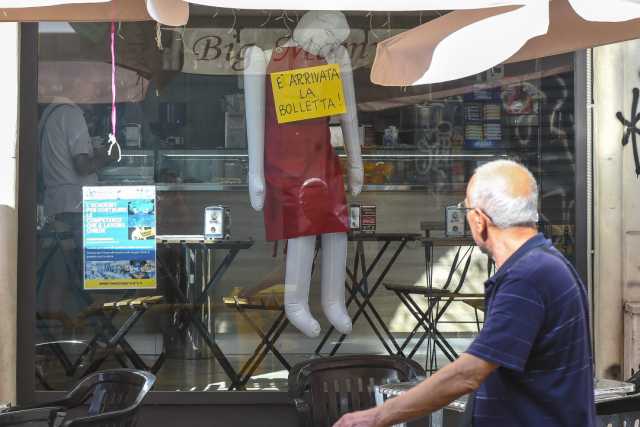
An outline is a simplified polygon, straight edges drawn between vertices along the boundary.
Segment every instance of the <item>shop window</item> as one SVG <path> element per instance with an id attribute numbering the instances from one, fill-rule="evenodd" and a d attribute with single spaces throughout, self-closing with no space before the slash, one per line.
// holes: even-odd
<path id="1" fill-rule="evenodd" d="M 266 240 L 273 222 L 252 208 L 249 195 L 248 108 L 244 76 L 250 46 L 280 53 L 303 14 L 272 15 L 197 7 L 187 28 L 161 28 L 158 38 L 154 22 L 123 23 L 117 27 L 117 138 L 123 153 L 119 163 L 99 160 L 111 130 L 111 69 L 108 45 L 110 25 L 95 23 L 40 23 L 39 39 L 38 105 L 40 113 L 38 262 L 36 350 L 38 389 L 65 390 L 91 369 L 141 365 L 158 373 L 157 391 L 286 390 L 287 367 L 316 355 L 359 353 L 373 354 L 402 353 L 434 368 L 448 363 L 447 351 L 424 336 L 424 330 L 398 294 L 398 286 L 443 287 L 476 297 L 453 301 L 438 320 L 438 331 L 451 348 L 449 356 L 464 350 L 481 325 L 483 315 L 475 301 L 491 268 L 485 255 L 468 244 L 463 221 L 445 228 L 446 208 L 463 200 L 466 184 L 477 165 L 503 157 L 527 164 L 540 183 L 541 230 L 571 259 L 575 254 L 575 195 L 573 54 L 496 67 L 474 77 L 440 84 L 403 88 L 379 87 L 370 82 L 369 75 L 377 42 L 434 17 L 429 13 L 383 14 L 345 13 L 350 30 L 342 45 L 348 54 L 355 91 L 359 143 L 364 171 L 363 191 L 355 197 L 348 192 L 349 154 L 340 120 L 324 118 L 327 135 L 305 135 L 308 140 L 331 143 L 320 151 L 343 169 L 350 226 L 356 227 L 347 244 L 347 298 L 354 331 L 345 337 L 331 330 L 321 305 L 323 238 L 312 244 L 310 308 L 322 331 L 312 339 L 285 323 L 282 310 L 286 264 L 293 246 Z M 127 255 L 104 255 L 114 248 L 94 237 L 126 216 L 126 233 L 116 238 Z M 317 215 L 324 189 L 312 186 L 309 216 Z M 295 162 L 277 178 L 284 179 L 306 166 Z M 414 295 L 418 309 L 427 311 L 428 299 Z M 204 232 L 219 240 L 214 246 L 200 241 Z M 309 156 L 309 148 L 286 148 Z M 425 237 L 435 239 L 425 251 Z M 127 200 L 125 211 L 117 200 Z M 113 339 L 119 329 L 123 339 Z M 103 192 L 88 193 L 95 186 Z"/>

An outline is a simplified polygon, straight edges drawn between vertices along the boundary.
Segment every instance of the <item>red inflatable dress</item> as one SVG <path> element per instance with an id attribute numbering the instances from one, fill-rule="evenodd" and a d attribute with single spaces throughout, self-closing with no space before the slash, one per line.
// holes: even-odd
<path id="1" fill-rule="evenodd" d="M 265 194 L 264 217 L 267 241 L 272 241 L 328 233 L 348 232 L 348 215 L 342 170 L 338 158 L 330 144 L 329 118 L 312 119 L 278 125 L 270 78 L 271 73 L 327 64 L 324 59 L 310 54 L 298 47 L 275 48 L 267 68 L 264 166 L 266 187 Z"/>

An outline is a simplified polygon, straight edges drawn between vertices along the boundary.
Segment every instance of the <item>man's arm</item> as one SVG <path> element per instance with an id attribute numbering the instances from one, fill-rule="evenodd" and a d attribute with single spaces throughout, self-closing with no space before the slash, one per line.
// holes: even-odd
<path id="1" fill-rule="evenodd" d="M 333 427 L 385 427 L 415 419 L 433 412 L 445 406 L 457 398 L 475 391 L 498 366 L 472 355 L 464 353 L 458 359 L 445 367 L 406 393 L 387 401 L 381 406 L 364 411 L 344 415 Z"/>
<path id="2" fill-rule="evenodd" d="M 73 156 L 73 163 L 75 171 L 81 176 L 85 176 L 97 172 L 106 166 L 114 160 L 117 159 L 117 150 L 112 150 L 112 156 L 108 156 L 106 146 L 105 148 L 95 149 L 93 156 L 84 153 Z"/>

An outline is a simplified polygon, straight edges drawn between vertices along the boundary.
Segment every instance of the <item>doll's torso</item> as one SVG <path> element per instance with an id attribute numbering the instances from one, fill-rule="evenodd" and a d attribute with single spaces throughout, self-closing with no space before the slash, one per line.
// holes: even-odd
<path id="1" fill-rule="evenodd" d="M 274 49 L 268 62 L 266 80 L 265 151 L 265 178 L 266 182 L 265 221 L 267 240 L 278 240 L 310 235 L 348 231 L 346 199 L 344 188 L 344 182 L 339 160 L 330 144 L 329 117 L 278 124 L 271 83 L 271 73 L 323 65 L 327 63 L 325 59 L 311 54 L 296 46 L 287 46 Z"/>

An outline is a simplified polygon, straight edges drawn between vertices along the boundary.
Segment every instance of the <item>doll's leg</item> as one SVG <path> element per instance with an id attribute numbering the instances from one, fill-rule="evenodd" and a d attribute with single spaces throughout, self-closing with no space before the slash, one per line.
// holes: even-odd
<path id="1" fill-rule="evenodd" d="M 288 240 L 288 246 L 286 262 L 285 283 L 285 310 L 289 321 L 299 330 L 307 336 L 313 338 L 319 336 L 321 329 L 319 324 L 311 315 L 308 302 L 313 258 L 315 247 L 316 236 L 305 236 Z"/>
<path id="2" fill-rule="evenodd" d="M 321 273 L 322 277 L 322 305 L 325 315 L 329 321 L 340 333 L 349 334 L 352 329 L 352 323 L 345 305 L 345 282 L 347 250 L 347 233 L 331 233 L 322 235 L 322 269 Z"/>

